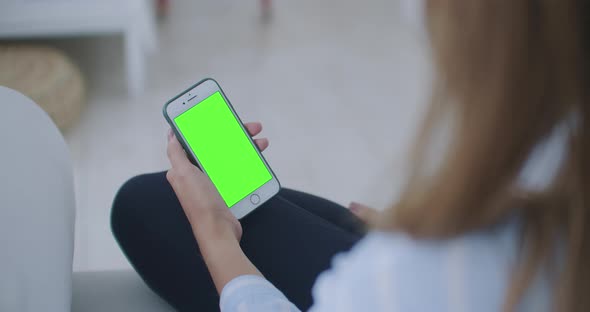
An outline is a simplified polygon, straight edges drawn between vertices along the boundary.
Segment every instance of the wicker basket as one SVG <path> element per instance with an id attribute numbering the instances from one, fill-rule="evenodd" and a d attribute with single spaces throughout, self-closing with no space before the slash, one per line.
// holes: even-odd
<path id="1" fill-rule="evenodd" d="M 24 45 L 0 45 L 0 84 L 18 91 L 28 96 L 47 112 L 59 128 L 63 131 L 75 123 L 78 119 L 84 103 L 85 88 L 83 78 L 78 68 L 61 52 L 54 48 L 44 46 Z"/>

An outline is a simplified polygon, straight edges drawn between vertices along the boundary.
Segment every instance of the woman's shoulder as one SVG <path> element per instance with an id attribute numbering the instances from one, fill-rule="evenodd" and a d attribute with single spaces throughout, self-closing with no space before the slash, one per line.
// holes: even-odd
<path id="1" fill-rule="evenodd" d="M 332 268 L 319 277 L 314 288 L 314 297 L 319 307 L 323 301 L 337 301 L 343 311 L 363 310 L 386 311 L 398 310 L 441 311 L 477 310 L 482 311 L 500 311 L 511 274 L 511 270 L 517 258 L 518 222 L 508 222 L 501 225 L 450 240 L 418 240 L 402 233 L 371 232 L 348 253 L 338 255 L 334 258 Z"/>

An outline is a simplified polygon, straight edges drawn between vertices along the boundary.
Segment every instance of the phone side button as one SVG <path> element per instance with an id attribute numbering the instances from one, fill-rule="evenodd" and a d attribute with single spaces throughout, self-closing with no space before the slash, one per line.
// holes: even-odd
<path id="1" fill-rule="evenodd" d="M 250 199 L 251 203 L 256 205 L 257 204 L 260 202 L 260 197 L 256 194 L 254 194 L 250 196 Z"/>

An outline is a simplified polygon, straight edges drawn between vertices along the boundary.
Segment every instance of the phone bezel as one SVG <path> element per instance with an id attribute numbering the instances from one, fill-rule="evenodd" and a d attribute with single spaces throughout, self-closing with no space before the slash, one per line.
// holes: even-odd
<path id="1" fill-rule="evenodd" d="M 248 133 L 243 123 L 235 111 L 231 103 L 217 82 L 209 77 L 192 86 L 167 102 L 164 106 L 163 110 L 164 116 L 176 135 L 188 156 L 190 157 L 192 162 L 207 174 L 194 152 L 190 149 L 183 135 L 178 130 L 174 119 L 191 108 L 197 105 L 205 99 L 217 92 L 221 94 L 242 129 L 271 174 L 272 178 L 260 187 L 249 194 L 235 204 L 229 209 L 238 219 L 242 218 L 270 199 L 280 191 L 280 183 L 264 157 Z M 259 202 L 255 204 L 250 200 L 253 195 L 259 196 Z"/>

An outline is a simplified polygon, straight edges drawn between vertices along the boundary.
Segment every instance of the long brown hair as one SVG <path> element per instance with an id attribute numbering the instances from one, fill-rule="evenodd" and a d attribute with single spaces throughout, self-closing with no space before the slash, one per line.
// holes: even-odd
<path id="1" fill-rule="evenodd" d="M 428 27 L 430 32 L 437 78 L 432 104 L 414 152 L 414 169 L 406 189 L 399 202 L 385 212 L 376 223 L 378 228 L 406 232 L 417 238 L 444 239 L 458 236 L 499 223 L 518 214 L 523 222 L 520 263 L 514 268 L 514 278 L 506 295 L 505 310 L 513 310 L 534 276 L 542 267 L 551 266 L 551 259 L 559 241 L 564 242 L 564 262 L 556 271 L 554 311 L 581 311 L 590 309 L 590 266 L 583 261 L 590 261 L 590 214 L 588 200 L 590 189 L 590 96 L 590 29 L 589 25 L 590 7 L 587 0 L 477 0 L 430 0 L 427 5 Z M 549 136 L 554 128 L 568 118 L 573 120 L 567 139 L 567 151 L 557 175 L 548 187 L 540 191 L 530 191 L 519 188 L 518 178 L 535 147 Z M 425 172 L 429 144 L 441 121 L 450 117 L 453 122 L 453 136 L 447 152 L 434 172 Z"/>

